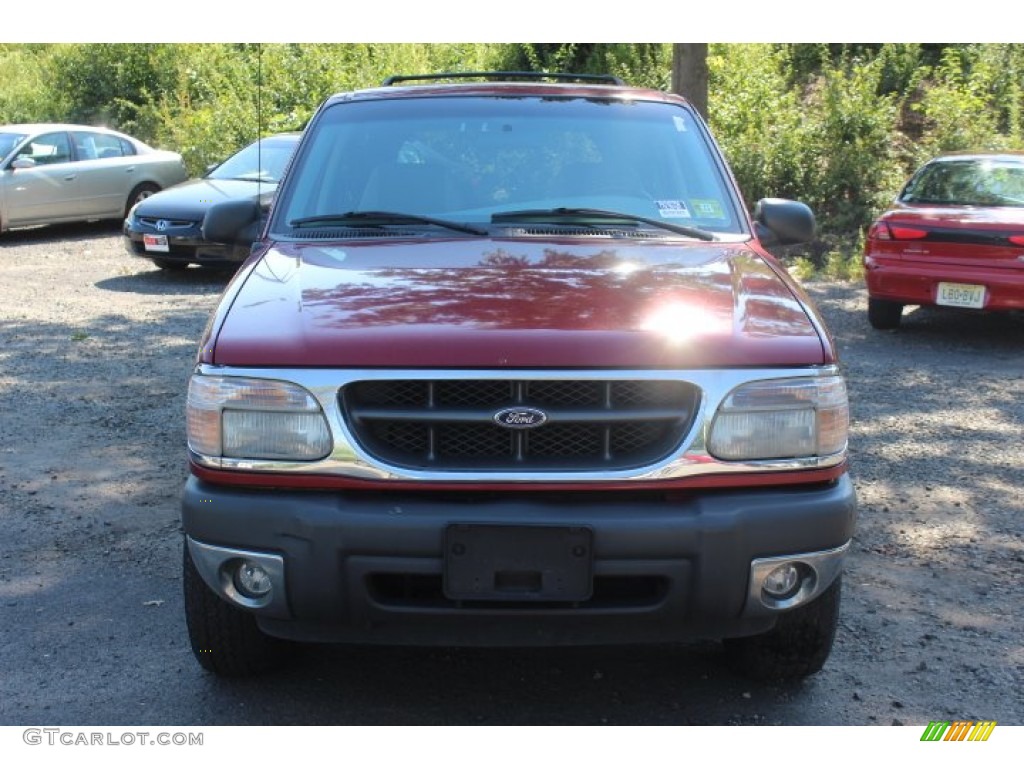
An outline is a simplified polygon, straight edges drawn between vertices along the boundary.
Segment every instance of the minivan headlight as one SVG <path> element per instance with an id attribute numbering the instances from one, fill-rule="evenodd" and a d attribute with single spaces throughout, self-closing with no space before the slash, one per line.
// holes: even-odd
<path id="1" fill-rule="evenodd" d="M 186 428 L 189 448 L 194 452 L 205 457 L 307 461 L 321 459 L 330 453 L 332 442 L 328 424 L 317 400 L 305 389 L 290 382 L 238 377 L 196 375 L 190 381 L 187 402 Z"/>
<path id="2" fill-rule="evenodd" d="M 713 421 L 707 448 L 711 455 L 722 460 L 741 461 L 831 456 L 844 451 L 847 443 L 849 412 L 845 383 L 841 375 L 754 381 L 737 387 L 724 399 Z"/>

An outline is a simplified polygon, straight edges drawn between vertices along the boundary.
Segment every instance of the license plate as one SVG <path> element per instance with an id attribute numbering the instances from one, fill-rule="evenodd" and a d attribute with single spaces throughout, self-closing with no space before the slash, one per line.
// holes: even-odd
<path id="1" fill-rule="evenodd" d="M 936 303 L 943 306 L 975 308 L 984 308 L 985 286 L 980 285 L 940 282 L 938 288 Z"/>
<path id="2" fill-rule="evenodd" d="M 144 243 L 144 250 L 154 252 L 169 252 L 169 245 L 167 235 L 152 235 L 146 234 L 143 239 Z"/>
<path id="3" fill-rule="evenodd" d="M 517 601 L 581 601 L 590 598 L 592 590 L 592 530 L 584 527 L 481 525 L 476 524 L 458 524 L 447 527 L 445 541 L 444 593 L 451 600 Z"/>

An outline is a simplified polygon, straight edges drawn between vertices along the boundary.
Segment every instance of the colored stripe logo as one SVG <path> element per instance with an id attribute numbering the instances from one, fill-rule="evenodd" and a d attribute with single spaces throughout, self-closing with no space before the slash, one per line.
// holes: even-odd
<path id="1" fill-rule="evenodd" d="M 976 723 L 972 721 L 930 721 L 921 737 L 920 741 L 987 741 L 997 723 L 996 721 L 980 721 Z"/>

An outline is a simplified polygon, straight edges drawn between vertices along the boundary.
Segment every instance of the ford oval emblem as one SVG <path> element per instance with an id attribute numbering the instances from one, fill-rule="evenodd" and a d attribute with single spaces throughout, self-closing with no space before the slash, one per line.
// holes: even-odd
<path id="1" fill-rule="evenodd" d="M 531 429 L 543 425 L 548 419 L 547 413 L 534 408 L 520 407 L 518 408 L 506 408 L 494 414 L 493 420 L 500 426 L 512 429 Z"/>

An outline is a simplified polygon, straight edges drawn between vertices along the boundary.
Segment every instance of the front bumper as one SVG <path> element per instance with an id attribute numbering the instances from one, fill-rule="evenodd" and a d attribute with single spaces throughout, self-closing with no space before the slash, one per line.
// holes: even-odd
<path id="1" fill-rule="evenodd" d="M 201 222 L 196 222 L 194 227 L 174 231 L 158 232 L 141 224 L 132 225 L 131 220 L 126 220 L 123 230 L 125 249 L 129 254 L 145 258 L 185 264 L 196 264 L 214 266 L 238 266 L 250 255 L 250 248 L 221 243 L 215 243 L 203 239 L 200 230 Z M 143 239 L 146 234 L 163 234 L 168 237 L 169 252 L 146 251 Z"/>
<path id="2" fill-rule="evenodd" d="M 431 645 L 564 645 L 670 641 L 750 635 L 771 629 L 778 614 L 756 600 L 751 572 L 764 571 L 764 561 L 785 556 L 804 556 L 819 575 L 810 600 L 835 579 L 854 529 L 856 506 L 852 484 L 845 473 L 835 482 L 816 486 L 706 492 L 695 495 L 566 492 L 561 494 L 464 492 L 441 494 L 244 490 L 213 485 L 190 477 L 183 496 L 183 524 L 194 560 L 208 585 L 230 601 L 233 588 L 221 569 L 248 552 L 280 565 L 272 599 L 236 602 L 254 613 L 263 632 L 295 640 Z M 583 527 L 592 531 L 593 595 L 580 602 L 464 601 L 447 599 L 442 588 L 446 530 L 456 524 Z"/>

